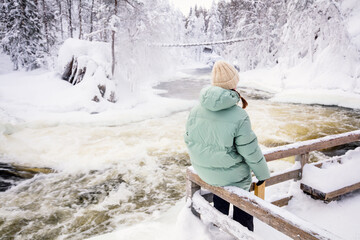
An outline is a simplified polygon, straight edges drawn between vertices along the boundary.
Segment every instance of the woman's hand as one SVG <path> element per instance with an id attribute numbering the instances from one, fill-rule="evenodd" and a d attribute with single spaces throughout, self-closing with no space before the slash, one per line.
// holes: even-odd
<path id="1" fill-rule="evenodd" d="M 261 181 L 259 181 L 255 184 L 258 186 L 262 185 L 265 181 L 263 180 Z"/>

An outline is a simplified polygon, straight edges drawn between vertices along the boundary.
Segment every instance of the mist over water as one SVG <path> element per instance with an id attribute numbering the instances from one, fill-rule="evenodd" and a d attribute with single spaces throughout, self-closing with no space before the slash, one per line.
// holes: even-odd
<path id="1" fill-rule="evenodd" d="M 54 126 L 21 127 L 13 126 L 13 131 L 0 137 L 0 155 L 5 161 L 40 167 L 49 167 L 55 169 L 55 173 L 37 175 L 33 178 L 25 181 L 5 192 L 0 192 L 0 235 L 6 239 L 80 239 L 112 231 L 120 226 L 128 226 L 146 220 L 151 220 L 172 206 L 185 195 L 185 169 L 190 163 L 183 137 L 188 110 L 162 118 L 150 119 L 139 122 L 116 126 L 103 126 L 62 124 Z M 266 96 L 261 99 L 257 94 L 239 89 L 250 102 L 247 110 L 260 143 L 265 148 L 360 129 L 360 112 L 350 109 L 331 107 L 276 103 L 269 101 Z M 167 90 L 166 97 L 196 99 L 200 88 L 209 83 L 201 71 L 191 79 L 184 79 L 163 84 L 157 87 Z M 271 167 L 274 172 L 276 167 Z"/>

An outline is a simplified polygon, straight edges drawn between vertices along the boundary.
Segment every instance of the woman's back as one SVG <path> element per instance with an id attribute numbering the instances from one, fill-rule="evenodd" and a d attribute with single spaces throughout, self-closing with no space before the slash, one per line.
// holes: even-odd
<path id="1" fill-rule="evenodd" d="M 264 157 L 258 145 L 257 138 L 252 130 L 249 118 L 245 110 L 237 105 L 241 98 L 239 93 L 234 90 L 239 80 L 237 70 L 225 62 L 217 62 L 214 66 L 212 74 L 212 86 L 203 89 L 200 94 L 200 104 L 191 110 L 186 126 L 185 141 L 188 147 L 191 162 L 198 175 L 206 182 L 215 186 L 237 186 L 247 190 L 249 189 L 251 182 L 251 169 L 259 180 L 264 180 L 269 178 L 269 171 Z"/>
<path id="2" fill-rule="evenodd" d="M 258 145 L 256 136 L 252 130 L 249 118 L 245 110 L 236 105 L 241 98 L 244 109 L 248 104 L 235 89 L 239 79 L 237 70 L 231 65 L 223 61 L 219 61 L 214 65 L 212 73 L 212 86 L 206 88 L 201 91 L 200 98 L 200 104 L 191 110 L 186 126 L 185 141 L 189 150 L 190 159 L 193 166 L 200 178 L 209 184 L 216 186 L 236 186 L 248 190 L 252 180 L 251 169 L 259 181 L 257 184 L 263 184 L 264 180 L 268 179 L 270 175 L 265 159 Z M 233 218 L 251 231 L 254 229 L 253 222 L 253 217 L 240 209 L 234 206 Z M 215 195 L 213 198 L 215 208 L 226 215 L 229 213 L 229 203 Z"/>
<path id="3" fill-rule="evenodd" d="M 194 168 L 201 178 L 206 182 L 215 186 L 237 186 L 247 190 L 249 189 L 251 181 L 250 167 L 255 173 L 259 179 L 264 179 L 268 178 L 268 170 L 263 156 L 258 146 L 256 136 L 252 131 L 247 113 L 241 108 L 237 104 L 240 98 L 235 91 L 229 90 L 214 86 L 202 90 L 200 97 L 200 104 L 192 109 L 188 119 L 186 128 L 185 141 L 188 147 L 191 161 Z"/>

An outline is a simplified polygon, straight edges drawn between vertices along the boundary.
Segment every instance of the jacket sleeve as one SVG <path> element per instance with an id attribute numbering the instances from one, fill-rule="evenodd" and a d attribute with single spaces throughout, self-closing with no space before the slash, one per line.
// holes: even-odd
<path id="1" fill-rule="evenodd" d="M 238 130 L 237 135 L 235 138 L 235 142 L 236 148 L 239 154 L 243 157 L 250 168 L 254 173 L 258 180 L 265 180 L 270 177 L 270 173 L 265 159 L 258 144 L 257 138 L 251 128 L 251 124 L 248 116 L 240 126 Z"/>

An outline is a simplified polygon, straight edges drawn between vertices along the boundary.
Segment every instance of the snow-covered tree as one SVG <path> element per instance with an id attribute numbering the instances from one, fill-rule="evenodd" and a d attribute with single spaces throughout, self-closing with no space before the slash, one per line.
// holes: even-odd
<path id="1" fill-rule="evenodd" d="M 223 39 L 222 32 L 222 27 L 220 19 L 220 14 L 218 10 L 217 6 L 214 1 L 213 3 L 209 13 L 208 23 L 207 32 L 208 40 L 211 41 L 221 40 Z"/>
<path id="2" fill-rule="evenodd" d="M 202 12 L 197 10 L 197 6 L 192 12 L 191 10 L 187 19 L 186 24 L 185 37 L 187 42 L 202 42 L 206 41 L 206 31 L 205 20 L 204 16 Z M 202 47 L 200 46 L 196 47 L 192 47 L 190 50 L 193 55 L 194 55 L 195 59 L 200 60 L 201 57 Z"/>
<path id="3" fill-rule="evenodd" d="M 261 65 L 274 65 L 277 61 L 278 45 L 280 44 L 280 40 L 282 28 L 286 21 L 286 16 L 285 12 L 286 8 L 285 2 L 281 0 L 269 0 L 265 1 L 232 1 L 228 2 L 222 1 L 218 2 L 218 7 L 220 14 L 220 20 L 222 25 L 223 33 L 227 39 L 238 38 L 252 38 L 252 40 L 238 43 L 237 44 L 225 47 L 224 53 L 229 60 L 240 62 L 241 64 L 241 69 L 252 69 Z"/>
<path id="4" fill-rule="evenodd" d="M 281 47 L 282 55 L 286 56 L 289 61 L 288 64 L 293 65 L 296 59 L 300 59 L 305 57 L 309 57 L 313 61 L 314 56 L 320 51 L 329 46 L 337 48 L 339 52 L 346 52 L 349 46 L 349 41 L 344 23 L 342 21 L 342 16 L 338 5 L 331 1 L 317 1 L 313 2 L 305 1 L 292 1 L 287 4 L 287 23 L 283 29 L 282 41 L 287 43 Z M 299 24 L 300 21 L 303 24 Z"/>
<path id="5" fill-rule="evenodd" d="M 3 48 L 6 48 L 11 57 L 15 70 L 22 68 L 27 70 L 31 70 L 39 67 L 44 54 L 44 36 L 42 32 L 41 19 L 37 7 L 33 1 L 19 0 L 5 0 L 6 9 L 9 15 L 8 19 L 8 27 L 2 39 Z"/>
<path id="6" fill-rule="evenodd" d="M 185 32 L 188 41 L 197 41 L 199 42 L 205 40 L 205 33 L 206 29 L 204 16 L 202 12 L 198 11 L 197 11 L 196 7 L 194 11 L 190 11 L 189 15 L 187 19 L 186 30 L 186 34 Z"/>
<path id="7" fill-rule="evenodd" d="M 55 2 L 51 0 L 41 0 L 38 5 L 40 10 L 40 13 L 42 20 L 41 19 L 43 30 L 42 28 L 42 33 L 43 31 L 46 42 L 45 47 L 45 51 L 49 53 L 50 49 L 56 42 L 56 38 L 57 30 L 55 18 L 56 18 L 55 11 L 54 13 L 53 9 L 56 9 L 56 2 Z"/>
<path id="8" fill-rule="evenodd" d="M 130 5 L 125 2 L 120 2 L 119 17 L 119 25 L 117 31 L 117 42 L 116 47 L 117 65 L 116 78 L 130 82 L 132 90 L 136 89 L 137 82 L 141 79 L 153 79 L 155 75 L 162 75 L 171 69 L 170 66 L 175 57 L 181 54 L 170 54 L 180 49 L 166 49 L 158 47 L 150 47 L 149 44 L 154 43 L 179 42 L 183 37 L 184 28 L 181 14 L 171 9 L 167 1 L 157 0 L 143 0 Z"/>
<path id="9" fill-rule="evenodd" d="M 6 40 L 5 38 L 7 33 L 11 27 L 11 20 L 9 19 L 13 18 L 9 15 L 8 9 L 12 8 L 13 3 L 12 1 L 2 0 L 0 2 L 0 36 L 2 49 L 6 54 L 10 54 L 8 45 L 6 44 Z"/>

